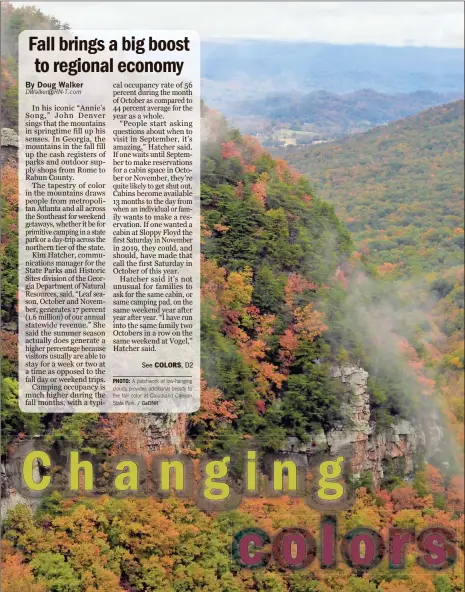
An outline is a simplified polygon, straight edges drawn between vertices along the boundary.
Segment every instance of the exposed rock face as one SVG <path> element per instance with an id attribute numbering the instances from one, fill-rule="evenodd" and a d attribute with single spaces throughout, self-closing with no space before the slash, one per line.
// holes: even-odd
<path id="1" fill-rule="evenodd" d="M 185 414 L 141 414 L 137 416 L 137 424 L 143 435 L 147 448 L 147 452 L 155 452 L 168 447 L 173 447 L 178 453 L 184 444 L 186 431 L 186 418 Z"/>
<path id="2" fill-rule="evenodd" d="M 17 133 L 13 130 L 9 128 L 1 128 L 1 135 L 0 166 L 3 166 L 8 163 L 16 166 L 17 163 L 18 137 Z"/>
<path id="3" fill-rule="evenodd" d="M 352 468 L 354 476 L 358 477 L 367 472 L 372 473 L 375 486 L 379 485 L 384 476 L 385 466 L 391 459 L 402 459 L 404 477 L 408 478 L 413 475 L 416 454 L 421 453 L 427 458 L 435 454 L 439 448 L 443 433 L 438 417 L 432 414 L 429 422 L 421 424 L 398 419 L 389 429 L 378 430 L 376 424 L 370 420 L 371 411 L 369 403 L 369 394 L 367 384 L 368 374 L 364 369 L 353 366 L 338 366 L 332 368 L 332 376 L 340 380 L 345 387 L 341 403 L 342 421 L 334 423 L 333 428 L 325 433 L 323 431 L 310 435 L 309 442 L 304 444 L 296 438 L 288 438 L 284 451 L 290 453 L 298 453 L 309 456 L 326 451 L 332 456 L 349 447 L 352 451 Z"/>
<path id="4" fill-rule="evenodd" d="M 6 519 L 9 510 L 19 504 L 23 504 L 34 510 L 40 505 L 40 499 L 38 498 L 25 497 L 12 486 L 9 475 L 11 472 L 11 467 L 2 463 L 1 466 L 1 499 L 0 516 L 2 520 Z M 33 466 L 33 479 L 37 481 L 40 479 L 39 466 L 37 462 Z"/>
<path id="5" fill-rule="evenodd" d="M 10 146 L 18 148 L 18 137 L 17 133 L 13 130 L 9 128 L 2 128 L 1 133 L 1 145 L 4 146 Z"/>

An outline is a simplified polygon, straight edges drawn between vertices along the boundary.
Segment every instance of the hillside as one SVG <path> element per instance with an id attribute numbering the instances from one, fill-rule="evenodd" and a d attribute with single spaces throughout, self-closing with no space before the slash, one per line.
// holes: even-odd
<path id="1" fill-rule="evenodd" d="M 334 205 L 338 213 L 346 223 L 360 249 L 370 253 L 370 257 L 377 265 L 390 264 L 397 266 L 400 274 L 411 276 L 418 273 L 444 270 L 463 263 L 463 161 L 464 101 L 458 101 L 433 108 L 414 116 L 338 142 L 304 148 L 287 147 L 284 155 L 292 164 L 311 178 L 320 196 Z"/>
<path id="2" fill-rule="evenodd" d="M 288 93 L 267 96 L 261 99 L 239 102 L 231 107 L 227 113 L 236 125 L 249 133 L 259 133 L 263 143 L 270 146 L 282 144 L 286 142 L 299 145 L 324 140 L 330 140 L 369 130 L 374 127 L 415 114 L 428 108 L 448 102 L 448 95 L 424 91 L 391 95 L 383 94 L 367 89 L 342 95 L 321 91 L 317 91 L 305 95 Z"/>
<path id="3" fill-rule="evenodd" d="M 416 336 L 412 341 L 429 367 L 433 369 L 447 401 L 447 407 L 459 422 L 463 423 L 464 304 L 463 248 L 464 244 L 463 217 L 463 152 L 464 102 L 458 101 L 430 109 L 414 116 L 341 141 L 305 148 L 290 147 L 279 152 L 302 171 L 309 175 L 318 194 L 332 203 L 350 230 L 359 254 L 375 265 L 379 276 L 391 281 L 391 290 L 399 300 L 389 305 L 387 310 L 397 310 L 404 323 L 413 314 L 422 316 Z M 398 305 L 401 300 L 410 312 Z"/>

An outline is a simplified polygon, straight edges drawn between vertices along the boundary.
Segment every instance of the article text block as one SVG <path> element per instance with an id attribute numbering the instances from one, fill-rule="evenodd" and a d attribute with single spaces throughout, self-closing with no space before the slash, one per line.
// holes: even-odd
<path id="1" fill-rule="evenodd" d="M 104 412 L 171 413 L 196 411 L 200 403 L 200 41 L 195 31 L 24 31 L 19 38 L 20 133 L 19 268 L 19 368 L 20 408 L 26 412 Z"/>

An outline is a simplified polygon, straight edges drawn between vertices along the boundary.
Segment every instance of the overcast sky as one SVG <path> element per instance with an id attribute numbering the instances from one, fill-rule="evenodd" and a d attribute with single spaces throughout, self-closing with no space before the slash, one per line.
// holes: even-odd
<path id="1" fill-rule="evenodd" d="M 39 7 L 42 11 L 68 23 L 73 29 L 193 29 L 198 31 L 203 38 L 256 38 L 319 41 L 334 43 L 373 43 L 396 46 L 408 45 L 446 47 L 464 47 L 464 2 L 235 2 L 122 2 L 15 2 L 16 5 L 27 4 Z"/>

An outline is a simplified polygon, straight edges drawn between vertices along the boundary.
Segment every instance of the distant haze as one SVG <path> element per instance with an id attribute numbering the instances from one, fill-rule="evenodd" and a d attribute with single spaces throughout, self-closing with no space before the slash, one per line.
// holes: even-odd
<path id="1" fill-rule="evenodd" d="M 323 90 L 335 93 L 348 93 L 364 89 L 371 89 L 385 94 L 406 93 L 428 90 L 438 93 L 463 93 L 464 75 L 464 61 L 463 50 L 454 48 L 414 47 L 394 47 L 371 45 L 339 45 L 323 43 L 245 40 L 229 42 L 206 40 L 202 47 L 202 60 L 203 94 L 206 101 L 213 107 L 227 111 L 229 106 L 241 100 L 260 98 L 271 94 L 294 93 L 306 93 L 317 90 Z"/>
<path id="2" fill-rule="evenodd" d="M 300 40 L 341 44 L 365 43 L 402 46 L 464 47 L 463 2 L 196 2 L 175 2 L 44 2 L 15 2 L 16 5 L 33 5 L 67 23 L 74 29 L 92 29 L 195 29 L 204 38 L 234 38 Z"/>

